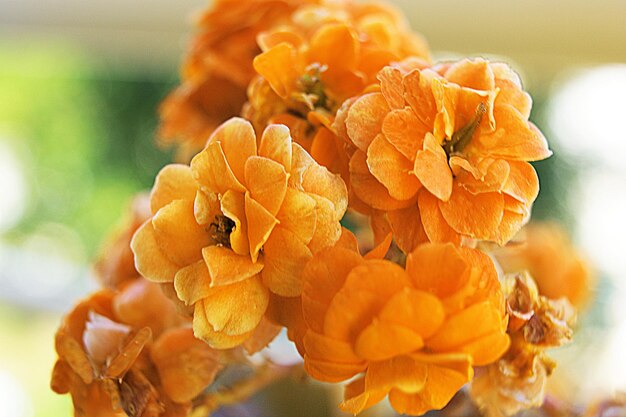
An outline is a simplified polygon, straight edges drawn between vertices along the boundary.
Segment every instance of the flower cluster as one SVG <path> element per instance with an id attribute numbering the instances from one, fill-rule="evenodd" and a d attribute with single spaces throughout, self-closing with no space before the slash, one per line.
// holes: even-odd
<path id="1" fill-rule="evenodd" d="M 530 121 L 531 99 L 510 66 L 479 58 L 433 63 L 425 39 L 410 29 L 402 13 L 386 5 L 348 0 L 216 0 L 199 21 L 200 30 L 183 65 L 181 84 L 161 104 L 160 141 L 178 146 L 178 162 L 166 166 L 158 173 L 149 195 L 136 198 L 127 226 L 109 240 L 94 267 L 104 288 L 82 301 L 65 317 L 55 340 L 59 358 L 51 377 L 54 391 L 72 394 L 77 416 L 174 416 L 205 415 L 219 406 L 239 401 L 286 372 L 248 356 L 265 348 L 283 328 L 298 349 L 308 376 L 332 384 L 347 382 L 341 409 L 356 414 L 387 398 L 396 412 L 417 415 L 443 408 L 470 383 L 471 395 L 486 414 L 501 415 L 542 404 L 546 379 L 555 364 L 543 351 L 571 340 L 573 309 L 563 296 L 578 306 L 586 297 L 590 271 L 559 231 L 530 227 L 519 241 L 504 247 L 528 221 L 539 190 L 538 176 L 530 163 L 551 156 L 545 137 Z M 215 378 L 232 364 L 252 367 L 251 377 L 239 390 L 222 387 Z M 361 224 L 374 234 L 374 244 L 361 242 L 343 225 Z M 364 255 L 358 245 L 375 247 Z"/>

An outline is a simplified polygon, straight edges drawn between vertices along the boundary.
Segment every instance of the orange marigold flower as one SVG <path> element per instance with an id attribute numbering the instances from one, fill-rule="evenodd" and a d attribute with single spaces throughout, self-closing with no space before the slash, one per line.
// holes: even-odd
<path id="1" fill-rule="evenodd" d="M 441 409 L 464 384 L 471 380 L 474 366 L 487 364 L 499 358 L 509 347 L 509 339 L 505 332 L 507 322 L 502 295 L 495 267 L 488 256 L 476 250 L 445 244 L 424 244 L 407 256 L 406 270 L 389 261 L 363 258 L 355 251 L 339 247 L 324 250 L 314 257 L 306 267 L 302 304 L 302 310 L 307 329 L 303 339 L 305 368 L 310 375 L 322 381 L 335 382 L 346 380 L 358 374 L 365 373 L 347 385 L 342 409 L 356 414 L 378 402 L 388 395 L 392 406 L 400 413 L 420 415 L 432 409 Z"/>
<path id="2" fill-rule="evenodd" d="M 205 146 L 206 139 L 217 126 L 228 118 L 238 115 L 246 99 L 246 88 L 255 74 L 252 64 L 253 58 L 260 53 L 256 38 L 259 33 L 287 21 L 294 10 L 304 4 L 316 3 L 318 0 L 216 0 L 198 21 L 199 32 L 194 39 L 181 71 L 181 84 L 164 101 L 159 110 L 161 121 L 158 136 L 166 144 L 175 143 L 180 145 L 179 154 L 182 158 L 190 157 Z"/>
<path id="3" fill-rule="evenodd" d="M 194 337 L 190 326 L 184 326 L 185 320 L 177 314 L 169 300 L 162 294 L 158 286 L 143 279 L 138 279 L 126 284 L 119 293 L 103 290 L 92 295 L 78 304 L 64 319 L 56 335 L 55 344 L 59 357 L 53 371 L 51 383 L 52 389 L 58 393 L 71 393 L 76 416 L 85 417 L 137 416 L 142 417 L 186 416 L 191 407 L 191 400 L 205 389 L 213 380 L 220 369 L 219 353 Z M 195 375 L 186 375 L 189 368 L 196 369 Z"/>
<path id="4" fill-rule="evenodd" d="M 313 253 L 335 244 L 341 233 L 340 221 L 347 207 L 347 189 L 341 178 L 320 166 L 298 145 L 292 142 L 288 128 L 281 125 L 270 125 L 263 133 L 258 145 L 252 125 L 243 119 L 233 118 L 222 125 L 212 134 L 205 149 L 193 158 L 191 165 L 168 165 L 158 174 L 151 195 L 152 216 L 136 233 L 131 243 L 137 268 L 146 277 L 156 282 L 173 282 L 179 299 L 194 307 L 194 332 L 213 347 L 226 348 L 239 345 L 252 335 L 264 316 L 272 293 L 288 297 L 299 296 L 302 288 L 302 269 Z"/>
<path id="5" fill-rule="evenodd" d="M 565 230 L 559 225 L 555 223 L 531 223 L 524 228 L 520 234 L 519 240 L 493 252 L 498 262 L 506 273 L 528 271 L 538 286 L 540 294 L 552 299 L 565 297 L 575 306 L 579 307 L 589 300 L 594 280 L 593 272 L 587 260 L 572 244 Z"/>
<path id="6" fill-rule="evenodd" d="M 545 353 L 545 349 L 558 347 L 571 341 L 573 333 L 571 328 L 575 319 L 575 312 L 566 299 L 552 300 L 540 295 L 532 278 L 527 274 L 513 274 L 505 276 L 503 286 L 510 318 L 508 332 L 511 338 L 511 346 L 504 356 L 496 362 L 478 370 L 472 383 L 471 394 L 486 416 L 491 417 L 512 415 L 521 410 L 541 406 L 544 401 L 547 379 L 556 365 Z"/>
<path id="7" fill-rule="evenodd" d="M 396 10 L 386 5 L 345 1 L 324 1 L 319 4 L 300 7 L 293 15 L 289 24 L 275 27 L 260 34 L 258 40 L 263 52 L 254 59 L 254 67 L 259 75 L 251 84 L 248 93 L 249 101 L 243 113 L 246 118 L 253 120 L 258 129 L 270 123 L 283 123 L 291 127 L 294 139 L 306 149 L 317 161 L 335 172 L 347 171 L 348 160 L 344 149 L 345 143 L 337 138 L 331 126 L 336 112 L 345 100 L 362 92 L 375 81 L 376 73 L 385 65 L 412 55 L 423 58 L 424 65 L 430 60 L 427 44 L 419 35 L 412 33 L 404 17 Z"/>
<path id="8" fill-rule="evenodd" d="M 350 184 L 354 193 L 367 207 L 386 213 L 398 243 L 404 251 L 411 251 L 425 234 L 430 241 L 439 242 L 446 241 L 459 242 L 464 237 L 505 243 L 519 230 L 529 217 L 531 206 L 539 191 L 538 178 L 532 166 L 527 162 L 547 158 L 551 153 L 541 132 L 528 120 L 531 106 L 530 96 L 522 90 L 519 78 L 507 65 L 478 59 L 466 60 L 425 69 L 389 65 L 379 72 L 380 91 L 364 94 L 342 109 L 343 114 L 336 117 L 343 125 L 338 127 L 357 148 L 350 161 Z"/>

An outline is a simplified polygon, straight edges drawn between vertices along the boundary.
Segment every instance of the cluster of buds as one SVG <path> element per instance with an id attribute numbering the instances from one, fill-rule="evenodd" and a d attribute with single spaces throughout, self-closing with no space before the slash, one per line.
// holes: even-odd
<path id="1" fill-rule="evenodd" d="M 551 237 L 527 240 L 528 252 L 507 244 L 529 220 L 540 182 L 531 163 L 552 155 L 543 134 L 529 120 L 532 101 L 511 67 L 479 58 L 433 63 L 425 40 L 410 29 L 403 15 L 388 5 L 342 0 L 216 0 L 199 22 L 200 29 L 182 69 L 182 82 L 160 106 L 159 143 L 177 147 L 177 161 L 159 171 L 149 196 L 137 197 L 127 227 L 110 239 L 95 267 L 104 288 L 81 302 L 65 317 L 56 337 L 57 362 L 51 379 L 54 391 L 72 395 L 77 416 L 122 416 L 141 417 L 206 415 L 221 405 L 236 403 L 287 371 L 268 362 L 248 361 L 249 356 L 264 349 L 283 328 L 302 357 L 303 369 L 312 378 L 332 384 L 348 381 L 340 409 L 356 414 L 387 398 L 396 412 L 417 415 L 441 409 L 468 390 L 485 415 L 507 415 L 544 403 L 546 380 L 555 364 L 543 351 L 572 340 L 573 308 L 562 296 L 577 304 L 586 297 L 589 270 L 576 264 L 559 274 L 533 255 Z M 252 378 L 233 384 L 226 395 L 219 377 L 241 363 L 251 368 Z M 374 243 L 357 242 L 363 231 L 343 228 L 356 217 L 368 219 Z M 573 259 L 575 251 L 557 242 L 551 248 Z M 526 270 L 541 275 L 538 287 Z"/>

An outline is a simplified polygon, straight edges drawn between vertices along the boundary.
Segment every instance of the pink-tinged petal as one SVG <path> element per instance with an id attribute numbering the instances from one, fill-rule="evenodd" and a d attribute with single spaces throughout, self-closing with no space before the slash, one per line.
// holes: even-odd
<path id="1" fill-rule="evenodd" d="M 416 177 L 413 173 L 413 163 L 405 157 L 393 146 L 388 142 L 384 135 L 380 134 L 372 141 L 367 151 L 367 163 L 369 170 L 374 177 L 387 188 L 391 197 L 400 200 L 407 200 L 415 196 L 421 185 Z"/>
<path id="2" fill-rule="evenodd" d="M 390 110 L 385 99 L 381 93 L 370 93 L 362 96 L 350 107 L 346 121 L 346 125 L 347 133 L 350 139 L 361 151 L 366 152 L 370 144 L 381 130 L 383 121 L 386 115 Z"/>
<path id="3" fill-rule="evenodd" d="M 230 232 L 229 241 L 231 247 L 234 252 L 239 255 L 249 255 L 248 224 L 245 208 L 245 199 L 244 194 L 229 189 L 225 194 L 223 194 L 220 201 L 221 211 L 225 216 L 234 222 L 234 226 Z"/>
<path id="4" fill-rule="evenodd" d="M 155 183 L 150 194 L 150 207 L 153 214 L 166 205 L 175 200 L 180 199 L 192 200 L 195 196 L 196 191 L 198 186 L 194 180 L 191 170 L 188 166 L 179 164 L 170 164 L 161 169 L 156 178 Z"/>
<path id="5" fill-rule="evenodd" d="M 182 268 L 175 274 L 174 285 L 176 291 L 177 297 L 187 305 L 191 305 L 210 294 L 211 288 L 211 277 L 204 259 Z"/>
<path id="6" fill-rule="evenodd" d="M 174 263 L 178 265 L 188 265 L 195 262 L 201 258 L 201 252 L 203 248 L 211 243 L 211 238 L 204 228 L 195 221 L 193 200 L 176 200 L 159 210 L 156 215 L 152 218 L 155 239 L 162 252 Z"/>
<path id="7" fill-rule="evenodd" d="M 245 192 L 245 188 L 237 178 L 228 164 L 223 150 L 219 142 L 214 142 L 207 145 L 205 149 L 195 156 L 191 162 L 191 169 L 194 177 L 201 189 L 208 193 L 216 193 L 223 194 L 229 190 L 241 192 Z"/>
<path id="8" fill-rule="evenodd" d="M 159 282 L 172 282 L 180 266 L 169 259 L 157 243 L 153 226 L 151 220 L 148 220 L 137 230 L 131 241 L 131 248 L 135 256 L 135 266 L 138 272 L 143 276 L 152 281 Z"/>
<path id="9" fill-rule="evenodd" d="M 281 164 L 284 168 L 286 172 L 290 172 L 292 163 L 292 140 L 288 126 L 280 125 L 270 125 L 264 131 L 261 139 L 258 154 L 263 157 L 268 158 Z"/>
<path id="10" fill-rule="evenodd" d="M 425 188 L 441 201 L 449 201 L 452 191 L 453 179 L 451 170 L 448 164 L 446 153 L 432 134 L 427 134 L 424 139 L 424 149 L 417 152 L 414 163 L 413 172 Z"/>
<path id="11" fill-rule="evenodd" d="M 274 230 L 264 246 L 264 258 L 265 266 L 262 272 L 263 282 L 272 292 L 278 295 L 289 297 L 299 296 L 302 292 L 303 280 L 302 272 L 307 262 L 311 259 L 312 254 L 308 247 L 293 233 L 288 230 L 278 226 Z"/>
<path id="12" fill-rule="evenodd" d="M 253 262 L 257 262 L 260 251 L 272 232 L 274 228 L 279 222 L 270 212 L 249 195 L 251 194 L 246 192 L 245 199 L 245 210 L 248 221 L 248 235 L 250 255 Z"/>
<path id="13" fill-rule="evenodd" d="M 211 287 L 224 286 L 246 280 L 261 272 L 263 268 L 263 263 L 259 261 L 254 264 L 249 256 L 241 256 L 236 254 L 232 250 L 222 246 L 208 246 L 202 250 L 203 259 L 206 264 L 211 280 Z"/>

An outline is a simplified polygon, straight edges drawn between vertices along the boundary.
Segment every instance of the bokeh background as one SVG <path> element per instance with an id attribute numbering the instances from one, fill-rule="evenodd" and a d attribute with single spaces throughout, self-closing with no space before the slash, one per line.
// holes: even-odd
<path id="1" fill-rule="evenodd" d="M 171 153 L 153 147 L 157 104 L 177 82 L 177 68 L 191 34 L 194 13 L 207 5 L 205 0 L 90 0 L 0 0 L 0 400 L 2 417 L 51 417 L 71 415 L 70 397 L 53 395 L 47 384 L 54 360 L 53 335 L 61 316 L 77 299 L 96 287 L 89 264 L 106 232 L 119 222 L 133 194 L 150 187 L 157 171 L 171 159 Z M 480 0 L 398 0 L 394 2 L 406 13 L 414 29 L 424 34 L 438 58 L 481 56 L 508 61 L 520 73 L 535 102 L 531 119 L 546 133 L 555 156 L 536 164 L 543 189 L 534 207 L 534 218 L 555 220 L 567 226 L 577 245 L 589 255 L 599 275 L 594 301 L 584 313 L 575 344 L 556 352 L 560 362 L 555 381 L 568 380 L 563 395 L 585 401 L 626 387 L 626 243 L 626 24 L 626 2 L 619 0 L 520 1 Z M 279 409 L 266 408 L 267 415 L 305 415 L 306 410 L 334 409 L 317 386 L 287 391 L 276 386 L 255 402 L 281 404 Z"/>

